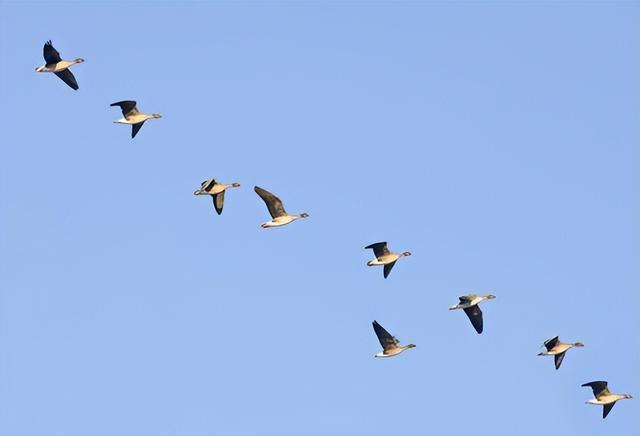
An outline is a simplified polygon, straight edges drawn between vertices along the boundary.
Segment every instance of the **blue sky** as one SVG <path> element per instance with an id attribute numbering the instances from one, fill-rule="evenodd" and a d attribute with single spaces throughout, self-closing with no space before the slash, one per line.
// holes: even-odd
<path id="1" fill-rule="evenodd" d="M 638 427 L 638 399 L 620 402 L 603 422 L 600 408 L 583 404 L 593 396 L 581 383 L 608 379 L 612 391 L 640 395 L 639 228 L 640 3 L 636 2 L 393 2 L 153 3 L 5 2 L 0 2 L 0 114 L 4 128 L 0 159 L 0 436 L 411 435 L 631 435 Z M 81 88 L 76 93 L 53 75 L 33 72 L 42 62 L 42 44 L 50 38 L 64 58 L 83 57 L 87 62 L 72 68 Z M 256 184 L 281 196 L 289 212 L 310 212 L 311 218 L 280 229 L 260 229 L 268 212 L 251 188 Z M 484 304 L 485 332 L 477 336 L 463 313 L 446 310 L 466 292 L 497 294 L 497 299 Z M 128 127 L 111 123 L 122 115 L 110 102 L 137 99 L 140 110 L 162 113 L 163 119 L 148 121 L 133 141 Z M 380 269 L 365 267 L 372 254 L 362 247 L 381 240 L 414 256 L 401 260 L 386 281 Z M 208 176 L 243 185 L 227 194 L 223 216 L 214 215 L 211 201 L 191 194 Z M 374 319 L 415 349 L 393 359 L 373 359 L 379 347 L 370 324 Z M 559 372 L 549 358 L 536 357 L 543 340 L 555 335 L 587 346 L 569 352 Z"/>

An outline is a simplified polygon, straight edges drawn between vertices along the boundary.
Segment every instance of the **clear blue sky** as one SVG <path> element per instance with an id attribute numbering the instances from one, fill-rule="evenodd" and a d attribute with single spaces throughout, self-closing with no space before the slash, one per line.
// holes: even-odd
<path id="1" fill-rule="evenodd" d="M 0 436 L 419 435 L 633 435 L 640 426 L 640 322 L 639 318 L 640 210 L 640 2 L 289 3 L 11 2 L 0 2 L 0 116 L 3 128 L 0 162 Z M 72 68 L 81 88 L 76 93 L 53 75 L 33 72 L 42 62 L 42 44 L 50 38 L 64 58 L 85 57 L 86 63 Z M 253 185 L 273 190 L 291 212 L 310 212 L 311 218 L 280 229 L 259 229 L 269 216 Z M 399 262 L 388 280 L 364 263 L 372 256 L 363 246 L 381 240 L 415 255 Z M 497 299 L 484 304 L 485 333 L 477 336 L 463 313 L 446 310 L 466 292 L 497 294 Z M 635 394 L 636 399 L 620 402 L 603 422 L 601 408 L 583 404 L 593 395 L 581 382 L 608 379 L 613 391 Z M 128 127 L 111 123 L 122 115 L 110 102 L 135 98 L 141 110 L 162 113 L 163 119 L 148 121 L 133 141 Z M 379 347 L 370 324 L 374 319 L 417 348 L 393 359 L 373 359 Z M 208 177 L 243 185 L 228 194 L 223 216 L 214 215 L 211 201 L 191 194 Z M 543 340 L 555 335 L 587 346 L 570 352 L 557 372 L 550 358 L 536 357 Z"/>

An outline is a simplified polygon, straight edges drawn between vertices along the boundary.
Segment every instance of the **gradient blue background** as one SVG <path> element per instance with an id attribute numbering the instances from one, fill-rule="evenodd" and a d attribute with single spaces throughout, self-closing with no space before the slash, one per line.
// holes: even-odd
<path id="1" fill-rule="evenodd" d="M 640 394 L 639 284 L 640 2 L 237 3 L 0 2 L 1 169 L 0 190 L 0 436 L 409 435 L 638 435 L 640 399 L 620 402 L 604 422 L 601 408 L 583 404 L 593 393 L 579 384 L 605 378 L 614 392 Z M 42 62 L 42 44 L 50 38 L 64 58 L 85 57 L 86 63 L 72 68 L 81 88 L 76 93 L 53 75 L 33 72 Z M 289 212 L 310 212 L 311 218 L 280 229 L 259 229 L 269 214 L 251 188 L 257 184 L 281 196 Z M 483 305 L 486 332 L 477 336 L 463 313 L 446 310 L 465 292 L 494 293 L 498 298 Z M 386 282 L 380 270 L 364 266 L 372 253 L 363 246 L 381 240 L 415 255 L 399 262 Z M 122 114 L 109 103 L 136 98 L 142 111 L 162 113 L 163 119 L 148 121 L 133 141 L 128 127 L 112 124 Z M 370 326 L 373 319 L 416 348 L 392 360 L 373 359 L 380 347 Z M 208 176 L 243 185 L 227 194 L 223 216 L 214 215 L 211 201 L 191 194 Z M 586 348 L 569 352 L 559 372 L 549 358 L 535 357 L 543 340 L 557 334 L 567 341 L 584 341 Z"/>

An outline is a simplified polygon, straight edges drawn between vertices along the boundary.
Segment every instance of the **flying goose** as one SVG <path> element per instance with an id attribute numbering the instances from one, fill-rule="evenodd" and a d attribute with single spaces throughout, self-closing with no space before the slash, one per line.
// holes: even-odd
<path id="1" fill-rule="evenodd" d="M 375 354 L 374 357 L 391 357 L 399 354 L 408 349 L 417 347 L 412 343 L 401 347 L 399 340 L 394 337 L 386 330 L 376 321 L 374 320 L 372 324 L 375 332 L 382 347 L 383 347 L 383 351 Z"/>
<path id="2" fill-rule="evenodd" d="M 134 138 L 146 120 L 154 118 L 161 118 L 161 114 L 146 114 L 138 111 L 136 105 L 136 101 L 121 101 L 110 104 L 110 106 L 120 106 L 124 117 L 113 122 L 116 123 L 132 125 L 132 138 Z"/>
<path id="3" fill-rule="evenodd" d="M 390 252 L 387 247 L 387 242 L 378 242 L 365 247 L 365 249 L 372 249 L 377 259 L 368 261 L 366 265 L 371 266 L 384 265 L 383 275 L 386 280 L 396 262 L 400 257 L 412 255 L 409 251 L 398 253 Z"/>
<path id="4" fill-rule="evenodd" d="M 194 195 L 209 195 L 212 197 L 215 210 L 220 215 L 223 209 L 225 191 L 229 188 L 236 188 L 240 187 L 240 184 L 235 182 L 230 184 L 225 184 L 216 182 L 214 178 L 205 180 L 201 184 L 201 188 L 195 191 L 194 190 Z"/>
<path id="5" fill-rule="evenodd" d="M 280 199 L 271 193 L 255 185 L 254 190 L 260 196 L 265 203 L 273 220 L 261 224 L 261 228 L 278 227 L 288 224 L 300 218 L 306 218 L 310 215 L 303 213 L 296 215 L 290 215 L 286 212 Z"/>
<path id="6" fill-rule="evenodd" d="M 473 294 L 470 294 L 459 297 L 460 302 L 456 305 L 449 307 L 449 310 L 463 309 L 477 332 L 480 335 L 483 331 L 483 319 L 482 312 L 478 304 L 483 301 L 496 298 L 494 295 L 490 294 L 483 296 Z"/>
<path id="7" fill-rule="evenodd" d="M 628 394 L 613 394 L 608 390 L 607 381 L 593 381 L 588 383 L 582 384 L 582 387 L 591 387 L 595 398 L 586 402 L 587 404 L 602 405 L 604 406 L 603 411 L 603 420 L 607 416 L 617 401 L 623 399 L 630 399 L 633 397 Z"/>
<path id="8" fill-rule="evenodd" d="M 71 61 L 66 61 L 62 60 L 58 51 L 53 46 L 50 40 L 44 44 L 43 50 L 43 54 L 45 61 L 45 65 L 36 68 L 35 72 L 52 72 L 65 82 L 68 86 L 75 90 L 79 89 L 77 82 L 69 67 L 75 64 L 79 64 L 85 61 L 81 58 L 77 58 Z"/>
<path id="9" fill-rule="evenodd" d="M 538 356 L 553 355 L 554 357 L 556 371 L 559 368 L 564 358 L 566 351 L 572 348 L 577 347 L 584 347 L 584 344 L 580 342 L 572 343 L 563 343 L 559 341 L 559 337 L 557 336 L 547 340 L 543 342 L 546 348 L 546 352 L 540 352 Z"/>

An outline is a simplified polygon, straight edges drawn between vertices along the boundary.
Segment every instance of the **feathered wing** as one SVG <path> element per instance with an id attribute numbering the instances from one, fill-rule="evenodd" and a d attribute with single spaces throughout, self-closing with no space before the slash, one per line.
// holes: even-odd
<path id="1" fill-rule="evenodd" d="M 546 346 L 547 351 L 551 351 L 557 344 L 559 341 L 559 337 L 557 336 L 546 340 L 544 343 L 545 348 Z"/>
<path id="2" fill-rule="evenodd" d="M 143 125 L 145 121 L 142 121 L 142 122 L 134 124 L 132 124 L 132 138 L 136 138 L 135 137 Z"/>
<path id="3" fill-rule="evenodd" d="M 255 185 L 254 190 L 262 199 L 265 203 L 267 207 L 272 218 L 274 219 L 278 217 L 287 215 L 282 202 L 280 199 L 271 193 Z"/>
<path id="4" fill-rule="evenodd" d="M 596 398 L 600 395 L 604 393 L 605 394 L 609 393 L 608 389 L 608 385 L 606 381 L 594 381 L 580 385 L 583 387 L 591 387 L 593 392 L 594 397 L 596 397 Z"/>
<path id="5" fill-rule="evenodd" d="M 136 101 L 121 101 L 113 103 L 109 106 L 119 106 L 124 116 L 126 117 L 130 114 L 135 113 L 139 112 L 138 111 L 136 107 Z"/>
<path id="6" fill-rule="evenodd" d="M 566 352 L 564 352 L 554 355 L 554 361 L 556 370 L 559 369 L 560 366 L 565 356 Z"/>
<path id="7" fill-rule="evenodd" d="M 75 90 L 79 90 L 79 87 L 75 78 L 73 74 L 69 68 L 53 73 L 60 78 L 62 80 L 70 87 Z"/>
<path id="8" fill-rule="evenodd" d="M 220 193 L 212 195 L 214 207 L 219 216 L 221 214 L 223 210 L 224 200 L 225 191 L 220 192 Z"/>
<path id="9" fill-rule="evenodd" d="M 373 327 L 377 337 L 384 351 L 395 348 L 399 345 L 399 341 L 381 326 L 377 321 L 373 321 Z"/>
<path id="10" fill-rule="evenodd" d="M 43 51 L 43 56 L 47 65 L 59 63 L 62 60 L 59 53 L 53 46 L 50 40 L 44 44 Z"/>
<path id="11" fill-rule="evenodd" d="M 383 274 L 385 279 L 387 278 L 396 262 L 397 261 L 395 261 L 388 264 L 385 264 L 383 270 Z"/>
<path id="12" fill-rule="evenodd" d="M 483 332 L 483 318 L 481 308 L 477 305 L 475 305 L 470 307 L 463 309 L 466 314 L 471 322 L 471 323 L 479 335 Z"/>
<path id="13" fill-rule="evenodd" d="M 373 249 L 375 255 L 377 259 L 378 258 L 382 257 L 382 256 L 390 254 L 388 249 L 387 246 L 387 242 L 377 242 L 379 243 L 374 243 L 369 245 L 364 248 L 367 249 Z"/>
<path id="14" fill-rule="evenodd" d="M 615 402 L 611 402 L 613 403 L 610 403 L 603 405 L 603 420 L 607 416 L 615 404 Z"/>

